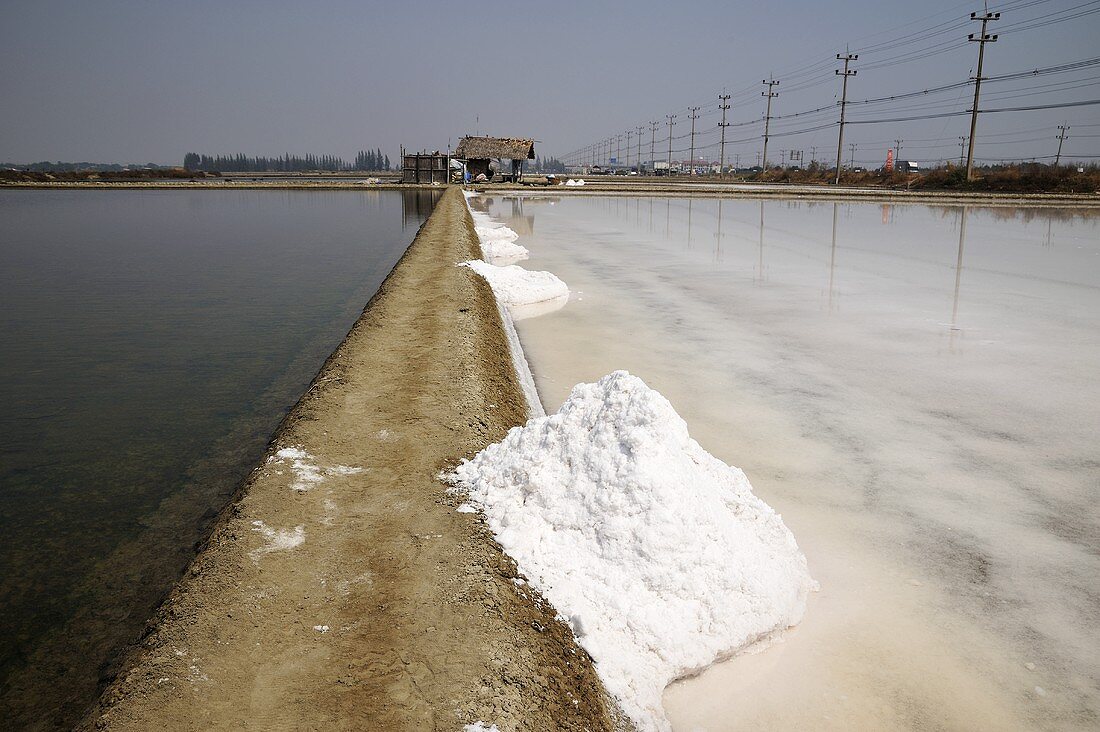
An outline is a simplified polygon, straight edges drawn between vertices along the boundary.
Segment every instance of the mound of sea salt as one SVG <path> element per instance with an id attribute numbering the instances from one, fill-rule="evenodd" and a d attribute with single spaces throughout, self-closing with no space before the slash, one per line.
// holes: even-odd
<path id="1" fill-rule="evenodd" d="M 528 257 L 530 252 L 524 247 L 506 240 L 482 240 L 481 248 L 487 261 L 497 264 L 510 264 Z"/>
<path id="2" fill-rule="evenodd" d="M 484 225 L 479 222 L 475 226 L 475 231 L 479 239 L 484 243 L 488 241 L 505 241 L 512 242 L 518 239 L 519 235 L 511 228 L 503 224 L 491 225 Z"/>
<path id="3" fill-rule="evenodd" d="M 744 473 L 710 455 L 689 436 L 687 426 L 665 398 L 625 371 L 617 371 L 592 384 L 578 384 L 556 414 L 531 420 L 456 469 L 453 479 L 483 513 L 499 542 L 523 572 L 569 622 L 580 643 L 592 656 L 602 680 L 640 730 L 668 730 L 660 699 L 667 684 L 741 650 L 772 633 L 798 623 L 804 612 L 808 593 L 815 588 L 802 553 L 778 514 L 755 495 Z"/>
<path id="4" fill-rule="evenodd" d="M 500 266 L 492 265 L 480 260 L 472 260 L 460 264 L 472 269 L 488 282 L 495 296 L 506 306 L 523 306 L 568 296 L 569 290 L 565 283 L 550 272 L 527 270 L 516 265 Z"/>

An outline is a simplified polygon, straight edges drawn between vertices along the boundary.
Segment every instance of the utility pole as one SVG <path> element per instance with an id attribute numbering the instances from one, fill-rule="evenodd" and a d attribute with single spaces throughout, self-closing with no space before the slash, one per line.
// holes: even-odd
<path id="1" fill-rule="evenodd" d="M 975 12 L 971 12 L 971 20 L 980 20 L 982 24 L 980 35 L 969 34 L 968 41 L 979 43 L 979 53 L 977 71 L 975 78 L 975 91 L 972 111 L 966 169 L 966 179 L 969 181 L 973 179 L 973 157 L 976 134 L 976 128 L 979 106 L 980 84 L 983 79 L 982 74 L 984 58 L 984 47 L 986 43 L 995 42 L 999 36 L 995 34 L 986 34 L 987 22 L 1000 19 L 1000 13 L 990 13 L 986 11 L 980 15 Z"/>
<path id="2" fill-rule="evenodd" d="M 960 154 L 959 164 L 961 168 L 964 163 L 964 156 L 968 138 L 965 136 L 959 136 Z"/>
<path id="3" fill-rule="evenodd" d="M 651 172 L 656 172 L 652 170 L 655 160 L 655 133 L 659 123 L 656 121 L 650 121 L 651 131 Z"/>
<path id="4" fill-rule="evenodd" d="M 637 156 L 636 163 L 638 170 L 638 174 L 641 175 L 641 159 L 643 126 L 636 127 L 637 139 Z"/>
<path id="5" fill-rule="evenodd" d="M 620 164 L 621 154 L 621 149 L 622 135 L 616 135 L 616 151 L 615 164 L 618 165 Z"/>
<path id="6" fill-rule="evenodd" d="M 852 54 L 847 52 L 843 55 L 837 54 L 836 58 L 844 62 L 844 70 L 835 70 L 836 75 L 843 76 L 842 91 L 842 99 L 840 105 L 840 116 L 838 138 L 838 146 L 836 172 L 834 184 L 839 186 L 841 174 L 842 160 L 843 138 L 845 120 L 846 102 L 846 93 L 848 77 L 856 75 L 857 70 L 849 70 L 849 63 L 858 59 L 858 54 Z"/>
<path id="7" fill-rule="evenodd" d="M 690 148 L 689 167 L 689 175 L 695 175 L 694 143 L 695 131 L 695 121 L 699 117 L 696 113 L 701 107 L 696 106 L 694 107 L 689 107 L 689 114 L 691 121 Z"/>
<path id="8" fill-rule="evenodd" d="M 904 140 L 899 139 L 895 139 L 895 148 L 894 165 L 896 169 L 896 167 L 900 161 L 900 152 L 901 146 Z"/>
<path id="9" fill-rule="evenodd" d="M 629 157 L 631 145 L 631 138 L 633 134 L 633 130 L 628 129 L 625 133 L 627 138 L 626 151 L 626 160 L 628 172 L 629 172 Z"/>
<path id="10" fill-rule="evenodd" d="M 729 94 L 719 95 L 720 104 L 719 105 L 722 115 L 722 119 L 719 125 L 721 133 L 720 148 L 720 178 L 725 179 L 725 139 L 726 129 L 729 125 L 726 120 L 726 114 L 730 106 L 727 101 L 731 98 Z"/>
<path id="11" fill-rule="evenodd" d="M 811 165 L 815 163 L 816 163 L 816 146 L 811 146 Z"/>
<path id="12" fill-rule="evenodd" d="M 855 153 L 857 145 L 854 143 L 850 143 L 850 149 L 851 153 L 850 162 L 850 167 L 854 169 L 855 165 Z"/>
<path id="13" fill-rule="evenodd" d="M 772 92 L 773 87 L 778 85 L 780 81 L 772 80 L 763 80 L 762 83 L 768 87 L 767 91 L 761 94 L 767 98 L 765 125 L 764 142 L 762 157 L 763 163 L 763 168 L 767 169 L 767 151 L 770 127 L 770 112 L 772 99 L 778 96 L 778 92 Z"/>
<path id="14" fill-rule="evenodd" d="M 672 128 L 676 124 L 675 120 L 678 115 L 666 115 L 669 132 L 668 144 L 668 156 L 667 160 L 668 168 L 665 175 L 671 176 L 671 163 L 672 143 L 673 139 Z"/>
<path id="15" fill-rule="evenodd" d="M 1057 127 L 1060 131 L 1058 148 L 1055 163 L 1056 168 L 1059 164 L 1064 140 L 1066 139 L 1066 132 L 1071 128 L 1062 124 Z"/>

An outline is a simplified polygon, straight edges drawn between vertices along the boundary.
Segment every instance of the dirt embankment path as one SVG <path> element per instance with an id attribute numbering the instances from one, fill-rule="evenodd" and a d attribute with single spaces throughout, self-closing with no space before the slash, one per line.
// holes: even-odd
<path id="1" fill-rule="evenodd" d="M 84 727 L 124 730 L 291 729 L 360 730 L 458 730 L 481 719 L 503 730 L 614 730 L 615 714 L 588 658 L 548 604 L 533 596 L 475 514 L 461 513 L 436 476 L 460 457 L 472 455 L 527 417 L 495 303 L 486 284 L 457 262 L 481 255 L 460 190 L 449 190 L 346 339 L 280 429 L 268 462 L 258 467 L 186 577 L 164 605 L 130 669 L 110 687 Z M 275 457 L 275 450 L 298 447 L 311 457 Z"/>

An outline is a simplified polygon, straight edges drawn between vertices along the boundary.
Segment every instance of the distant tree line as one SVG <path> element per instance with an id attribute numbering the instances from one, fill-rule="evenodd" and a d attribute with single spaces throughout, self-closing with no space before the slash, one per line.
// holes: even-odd
<path id="1" fill-rule="evenodd" d="M 212 156 L 188 152 L 184 157 L 184 166 L 187 170 L 213 172 L 268 172 L 351 171 L 355 170 L 366 171 L 391 170 L 390 158 L 378 149 L 371 151 L 360 151 L 352 164 L 339 157 L 324 155 L 308 155 L 302 156 L 286 154 L 280 157 L 250 157 L 242 154 Z"/>
<path id="2" fill-rule="evenodd" d="M 566 167 L 564 163 L 554 157 L 546 158 L 537 156 L 533 161 L 529 160 L 524 161 L 523 166 L 523 172 L 562 173 L 566 173 Z"/>
<path id="3" fill-rule="evenodd" d="M 107 172 L 117 172 L 126 170 L 143 169 L 160 170 L 166 167 L 152 163 L 140 164 L 133 163 L 129 164 L 105 163 L 49 161 L 43 161 L 29 164 L 0 163 L 0 168 L 41 172 L 63 172 L 84 171 Z"/>

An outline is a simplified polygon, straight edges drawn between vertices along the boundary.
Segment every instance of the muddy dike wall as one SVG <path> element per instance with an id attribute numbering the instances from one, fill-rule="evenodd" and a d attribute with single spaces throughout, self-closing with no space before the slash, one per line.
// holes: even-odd
<path id="1" fill-rule="evenodd" d="M 457 730 L 480 719 L 503 730 L 610 730 L 621 726 L 588 657 L 549 605 L 516 580 L 516 569 L 475 514 L 456 512 L 457 500 L 438 479 L 439 473 L 498 439 L 528 416 L 495 302 L 486 282 L 456 263 L 481 255 L 461 190 L 448 189 L 396 267 L 278 431 L 264 461 L 255 470 L 186 575 L 161 608 L 140 648 L 81 726 L 85 729 L 150 730 L 262 729 Z"/>

